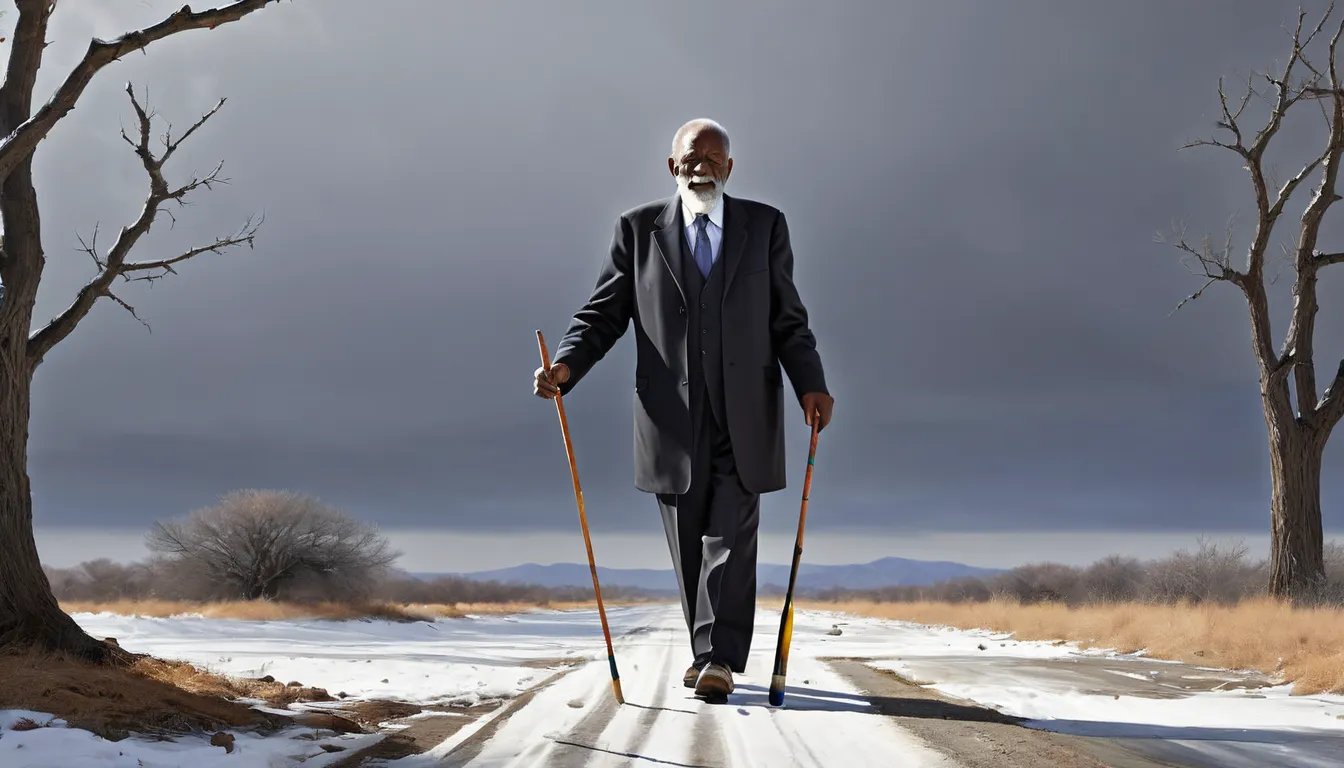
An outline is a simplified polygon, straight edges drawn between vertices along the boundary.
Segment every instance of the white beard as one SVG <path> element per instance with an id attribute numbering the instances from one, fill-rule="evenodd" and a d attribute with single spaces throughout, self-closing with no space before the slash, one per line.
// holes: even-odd
<path id="1" fill-rule="evenodd" d="M 723 194 L 725 185 L 710 177 L 704 176 L 697 176 L 687 177 L 679 175 L 676 178 L 678 190 L 683 203 L 692 214 L 708 214 L 715 208 Z M 691 190 L 690 183 L 714 182 L 714 188 L 707 190 Z"/>

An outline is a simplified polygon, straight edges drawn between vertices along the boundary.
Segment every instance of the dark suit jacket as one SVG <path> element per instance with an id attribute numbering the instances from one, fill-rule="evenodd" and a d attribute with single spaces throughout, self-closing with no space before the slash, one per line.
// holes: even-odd
<path id="1" fill-rule="evenodd" d="M 575 314 L 552 362 L 567 364 L 572 376 L 559 390 L 566 395 L 614 345 L 633 321 L 637 357 L 634 386 L 635 486 L 642 491 L 669 494 L 685 493 L 691 481 L 692 425 L 688 395 L 686 294 L 679 280 L 685 235 L 679 196 L 633 208 L 619 216 L 610 250 L 588 302 Z M 723 260 L 725 283 L 721 316 L 724 389 L 727 425 L 741 482 L 749 492 L 766 493 L 786 486 L 782 364 L 797 398 L 808 392 L 827 392 L 825 378 L 806 310 L 793 281 L 794 258 L 784 213 L 764 203 L 725 196 L 724 234 L 719 258 Z"/>

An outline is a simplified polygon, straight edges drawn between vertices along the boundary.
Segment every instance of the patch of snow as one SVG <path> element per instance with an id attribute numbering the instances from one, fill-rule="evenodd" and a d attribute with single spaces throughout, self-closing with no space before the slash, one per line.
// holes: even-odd
<path id="1" fill-rule="evenodd" d="M 82 613 L 72 617 L 95 637 L 116 637 L 122 648 L 191 663 L 215 673 L 254 678 L 270 675 L 283 684 L 292 681 L 327 690 L 333 697 L 342 692 L 354 699 L 391 699 L 421 704 L 473 705 L 511 697 L 546 678 L 561 665 L 524 666 L 544 659 L 585 662 L 601 650 L 601 629 L 585 611 L 541 611 L 521 617 L 490 616 L 421 622 L 292 620 L 256 621 L 192 617 L 164 618 Z"/>
<path id="2" fill-rule="evenodd" d="M 335 735 L 317 740 L 306 738 L 314 729 L 300 727 L 290 728 L 267 737 L 232 731 L 235 738 L 233 753 L 229 754 L 221 747 L 211 745 L 209 735 L 179 737 L 171 742 L 131 737 L 117 741 L 106 740 L 88 731 L 66 727 L 59 721 L 31 730 L 13 730 L 14 723 L 24 717 L 43 724 L 53 720 L 51 714 L 11 710 L 0 713 L 0 764 L 8 768 L 70 768 L 74 767 L 126 768 L 277 768 L 299 764 L 320 768 L 342 759 L 352 751 L 364 748 L 383 738 L 380 734 Z M 328 753 L 320 744 L 342 746 L 342 751 Z"/>
<path id="3" fill-rule="evenodd" d="M 551 675 L 561 664 L 538 664 L 549 659 L 578 664 L 605 654 L 599 623 L 586 611 L 540 611 L 517 617 L 486 616 L 429 622 L 351 621 L 255 621 L 216 619 L 193 615 L 161 618 L 101 613 L 76 613 L 72 618 L 95 637 L 116 637 L 121 648 L 187 662 L 216 673 L 248 677 L 271 676 L 283 684 L 296 679 L 304 685 L 349 694 L 343 701 L 305 703 L 286 710 L 247 699 L 257 709 L 281 714 L 341 707 L 362 699 L 385 698 L 413 703 L 469 705 L 513 696 Z M 232 755 L 209 743 L 209 735 L 182 737 L 170 742 L 132 738 L 112 742 L 57 721 L 47 728 L 14 732 L 13 725 L 24 717 L 44 725 L 51 714 L 13 710 L 0 712 L 0 766 L 7 768 L 68 768 L 72 766 L 167 768 L 173 766 L 246 768 L 301 765 L 321 767 L 384 738 L 382 734 L 352 734 L 314 740 L 296 738 L 314 731 L 300 725 L 268 737 L 232 731 L 236 739 Z M 640 624 L 639 610 L 612 622 L 612 632 L 629 631 Z M 344 751 L 327 754 L 320 742 L 345 747 Z M 459 713 L 422 713 L 421 717 L 452 716 Z"/>
<path id="4" fill-rule="evenodd" d="M 1254 674 L 1206 667 L 1189 668 L 1209 674 L 1184 674 L 1175 668 L 1181 663 L 1102 649 L 1079 649 L 1078 644 L 1016 641 L 1003 634 L 962 630 L 875 619 L 859 619 L 832 646 L 831 655 L 873 659 L 869 666 L 892 671 L 947 694 L 1029 720 L 1026 726 L 1075 735 L 1162 742 L 1167 755 L 1197 753 L 1199 758 L 1227 768 L 1320 768 L 1340 765 L 1338 756 L 1344 753 L 1344 695 L 1294 696 L 1289 685 L 1238 686 Z M 1188 690 L 1159 680 L 1164 676 L 1186 681 L 1215 680 L 1221 684 L 1200 686 L 1214 690 Z"/>
<path id="5" fill-rule="evenodd" d="M 874 717 L 868 699 L 828 668 L 825 657 L 858 658 L 950 695 L 1023 718 L 1031 728 L 1120 739 L 1178 763 L 1183 757 L 1233 768 L 1272 765 L 1288 768 L 1324 768 L 1344 753 L 1344 696 L 1291 696 L 1287 685 L 1268 685 L 1234 671 L 1191 666 L 1063 643 L 1017 641 L 1007 634 L 850 617 L 830 612 L 798 611 L 795 620 L 785 707 L 772 709 L 765 702 L 778 613 L 758 611 L 757 644 L 732 706 L 703 709 L 678 680 L 686 652 L 685 628 L 675 605 L 609 608 L 608 613 L 628 701 L 656 702 L 672 715 L 653 717 L 647 708 L 621 707 L 600 730 L 597 746 L 618 753 L 637 746 L 678 762 L 694 763 L 704 745 L 692 743 L 676 718 L 703 713 L 715 720 L 713 748 L 727 760 L 764 750 L 785 763 L 805 752 L 867 760 L 895 754 L 913 765 L 944 764 L 888 718 Z M 349 696 L 343 701 L 299 705 L 307 709 L 338 709 L 354 700 L 385 698 L 423 704 L 465 704 L 512 696 L 550 676 L 557 667 L 593 661 L 562 678 L 514 714 L 497 708 L 480 717 L 460 712 L 423 712 L 412 717 L 472 717 L 471 722 L 418 760 L 429 764 L 504 716 L 508 718 L 482 754 L 505 760 L 559 748 L 557 742 L 610 696 L 605 649 L 595 611 L 575 610 L 409 623 L 378 621 L 241 621 L 188 617 L 165 619 L 77 613 L 74 618 L 97 637 L 115 636 L 126 649 L 187 661 L 219 673 L 290 680 Z M 348 748 L 328 755 L 299 726 L 268 738 L 238 732 L 233 755 L 208 744 L 208 735 L 165 742 L 131 738 L 114 743 L 57 722 L 32 730 L 12 730 L 22 717 L 45 725 L 52 717 L 40 712 L 0 711 L 0 765 L 10 768 L 57 766 L 238 766 L 325 765 L 381 738 L 380 734 L 335 736 L 322 741 Z M 409 757 L 397 765 L 419 765 Z"/>

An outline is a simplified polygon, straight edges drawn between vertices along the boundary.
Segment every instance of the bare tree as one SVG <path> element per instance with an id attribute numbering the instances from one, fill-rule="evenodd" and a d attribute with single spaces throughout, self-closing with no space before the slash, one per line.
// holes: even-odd
<path id="1" fill-rule="evenodd" d="M 1321 269 L 1344 263 L 1344 252 L 1321 252 L 1317 242 L 1326 212 L 1340 197 L 1336 189 L 1344 143 L 1344 96 L 1337 71 L 1336 51 L 1344 26 L 1341 22 L 1329 41 L 1324 63 L 1313 48 L 1334 12 L 1334 3 L 1314 27 L 1305 26 L 1305 12 L 1299 12 L 1288 58 L 1280 73 L 1249 77 L 1241 99 L 1230 99 L 1220 79 L 1221 118 L 1216 124 L 1227 136 L 1191 142 L 1184 147 L 1209 146 L 1231 151 L 1249 172 L 1258 220 L 1244 265 L 1233 264 L 1231 234 L 1219 248 L 1206 239 L 1198 248 L 1178 233 L 1177 245 L 1206 282 L 1180 305 L 1197 298 L 1215 282 L 1234 284 L 1247 298 L 1253 355 L 1258 366 L 1263 409 L 1268 435 L 1272 479 L 1270 593 L 1278 597 L 1300 597 L 1320 589 L 1323 583 L 1323 537 L 1320 486 L 1323 452 L 1332 430 L 1344 416 L 1344 359 L 1340 362 L 1324 392 L 1319 395 L 1313 338 L 1318 307 L 1317 282 Z M 1267 286 L 1267 257 L 1273 229 L 1294 191 L 1314 173 L 1319 180 L 1302 214 L 1295 244 L 1283 250 L 1295 273 L 1292 314 L 1280 347 L 1275 348 Z M 1322 150 L 1276 190 L 1265 168 L 1265 155 L 1290 110 L 1304 102 L 1319 106 L 1328 131 Z M 1267 102 L 1270 113 L 1263 126 L 1253 132 L 1243 123 L 1246 109 L 1256 98 Z"/>
<path id="2" fill-rule="evenodd" d="M 372 585 L 385 574 L 385 570 L 399 555 L 376 530 L 309 496 L 279 491 L 245 490 L 228 494 L 215 506 L 193 513 L 186 521 L 157 523 L 146 539 L 150 550 L 201 570 L 221 586 L 227 585 L 236 597 L 248 600 L 279 597 L 281 588 L 300 579 L 316 580 L 354 593 Z"/>
<path id="3" fill-rule="evenodd" d="M 46 102 L 34 112 L 34 90 L 46 46 L 48 24 L 57 7 L 55 0 L 14 0 L 18 14 L 0 96 L 0 213 L 4 235 L 0 250 L 0 282 L 5 286 L 0 308 L 0 646 L 26 645 L 70 652 L 95 661 L 126 660 L 129 656 L 89 636 L 60 609 L 42 568 L 34 540 L 27 448 L 33 375 L 45 356 L 76 327 L 103 296 L 135 312 L 111 292 L 116 279 L 152 278 L 172 272 L 176 264 L 200 254 L 251 242 L 255 230 L 249 225 L 233 235 L 178 255 L 134 262 L 128 258 L 133 247 L 151 227 L 165 203 L 180 203 L 189 193 L 220 180 L 216 172 L 175 187 L 164 178 L 164 166 L 180 144 L 205 122 L 213 111 L 178 137 L 165 136 L 163 149 L 156 155 L 150 144 L 150 115 L 128 87 L 139 121 L 138 137 L 127 137 L 149 176 L 149 190 L 141 216 L 122 229 L 111 247 L 101 252 L 94 243 L 87 244 L 98 272 L 61 314 L 36 332 L 32 331 L 33 312 L 46 259 L 42 242 L 38 198 L 33 184 L 32 161 L 35 151 L 57 123 L 73 109 L 95 75 L 106 66 L 167 37 L 194 30 L 210 29 L 239 20 L 276 0 L 237 0 L 210 10 L 194 11 L 185 6 L 154 25 L 107 40 L 96 39 Z"/>
<path id="4" fill-rule="evenodd" d="M 992 581 L 994 593 L 999 596 L 1014 599 L 1023 604 L 1031 604 L 1043 602 L 1074 602 L 1079 589 L 1081 573 L 1078 568 L 1060 563 L 1044 562 L 1020 566 L 996 576 Z"/>
<path id="5" fill-rule="evenodd" d="M 1111 555 L 1095 562 L 1084 570 L 1080 576 L 1081 596 L 1088 603 L 1120 603 L 1133 600 L 1139 593 L 1143 583 L 1144 573 L 1143 564 L 1136 558 L 1117 555 Z"/>
<path id="6" fill-rule="evenodd" d="M 1144 575 L 1141 594 L 1145 600 L 1158 603 L 1179 603 L 1233 605 L 1256 592 L 1253 585 L 1264 582 L 1256 578 L 1256 567 L 1246 561 L 1247 548 L 1242 542 L 1223 549 L 1213 542 L 1201 539 L 1196 552 L 1180 550 L 1168 557 L 1149 564 Z"/>

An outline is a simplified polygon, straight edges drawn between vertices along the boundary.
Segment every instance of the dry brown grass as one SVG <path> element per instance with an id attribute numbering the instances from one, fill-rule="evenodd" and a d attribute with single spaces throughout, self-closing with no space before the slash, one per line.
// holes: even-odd
<path id="1" fill-rule="evenodd" d="M 1074 607 L 1055 604 L 1022 605 L 1008 600 L 982 603 L 810 602 L 799 606 L 860 615 L 966 629 L 977 628 L 1013 633 L 1018 640 L 1077 641 L 1082 647 L 1107 648 L 1129 653 L 1143 650 L 1152 657 L 1214 667 L 1261 671 L 1293 683 L 1294 694 L 1344 693 L 1344 608 L 1299 609 L 1268 599 L 1255 599 L 1230 607 L 1130 603 Z"/>
<path id="2" fill-rule="evenodd" d="M 62 655 L 23 651 L 0 652 L 0 709 L 25 709 L 54 714 L 71 726 L 86 729 L 110 739 L 121 739 L 132 733 L 168 734 L 199 730 L 256 729 L 267 732 L 287 723 L 286 718 L 260 712 L 232 699 L 246 697 L 264 700 L 276 707 L 292 702 L 330 700 L 325 691 L 271 681 L 221 677 L 180 662 L 141 658 L 128 668 L 96 665 Z"/>

